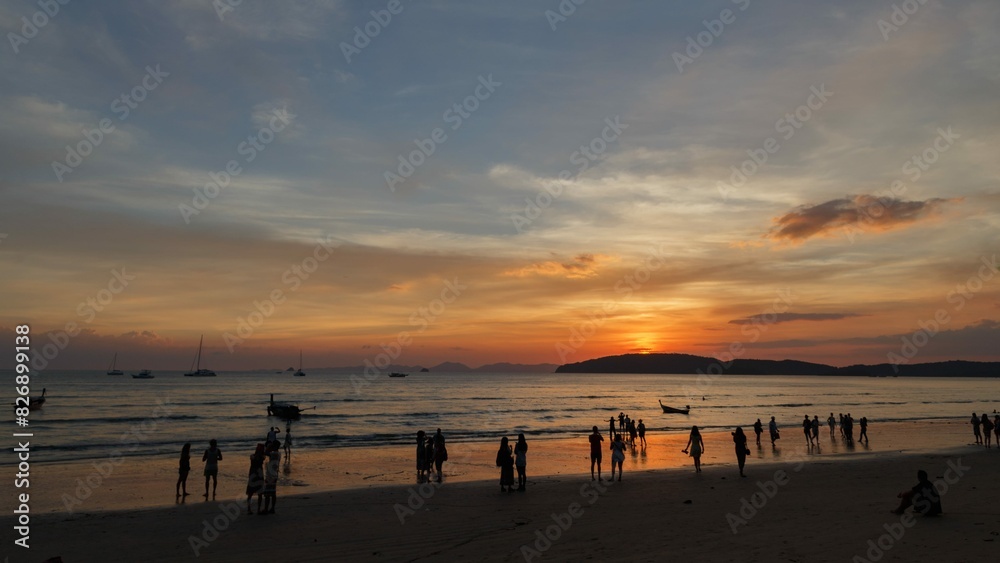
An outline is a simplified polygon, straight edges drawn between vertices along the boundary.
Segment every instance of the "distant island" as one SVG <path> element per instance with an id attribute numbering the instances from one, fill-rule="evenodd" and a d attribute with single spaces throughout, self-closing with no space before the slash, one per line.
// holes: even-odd
<path id="1" fill-rule="evenodd" d="M 1000 362 L 981 362 L 954 360 L 942 362 L 894 365 L 889 363 L 871 365 L 857 364 L 843 367 L 793 360 L 781 360 L 735 359 L 727 367 L 715 358 L 673 353 L 629 354 L 604 357 L 562 365 L 556 368 L 555 373 L 628 373 L 675 374 L 719 373 L 737 375 L 791 375 L 905 377 L 1000 377 Z"/>

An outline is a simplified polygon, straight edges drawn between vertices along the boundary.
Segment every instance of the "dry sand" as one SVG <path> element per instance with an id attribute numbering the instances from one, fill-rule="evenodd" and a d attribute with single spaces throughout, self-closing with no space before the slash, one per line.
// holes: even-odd
<path id="1" fill-rule="evenodd" d="M 192 496 L 186 505 L 144 510 L 96 511 L 84 505 L 76 514 L 42 514 L 32 517 L 31 552 L 5 547 L 11 562 L 40 561 L 59 555 L 66 561 L 178 561 L 196 558 L 207 561 L 417 561 L 582 561 L 845 561 L 865 561 L 885 550 L 879 561 L 996 561 L 1000 548 L 1000 450 L 966 446 L 924 454 L 859 453 L 808 458 L 803 464 L 789 454 L 781 462 L 750 460 L 747 479 L 740 479 L 733 465 L 709 465 L 701 475 L 689 468 L 635 471 L 627 468 L 623 482 L 595 487 L 588 474 L 530 477 L 526 493 L 501 494 L 496 480 L 460 482 L 448 480 L 443 486 L 391 485 L 289 496 L 293 488 L 281 488 L 277 515 L 244 515 L 244 503 L 231 486 L 216 503 Z M 913 485 L 919 467 L 948 487 L 943 496 L 945 516 L 902 521 L 888 511 L 896 505 L 895 493 Z M 754 515 L 741 500 L 759 505 Z M 10 531 L 13 518 L 6 517 L 3 526 Z M 556 540 L 539 539 L 547 533 Z"/>

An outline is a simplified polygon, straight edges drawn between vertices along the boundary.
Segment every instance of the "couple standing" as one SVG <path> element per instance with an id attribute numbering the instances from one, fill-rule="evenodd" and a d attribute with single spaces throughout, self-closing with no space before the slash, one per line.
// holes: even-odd
<path id="1" fill-rule="evenodd" d="M 516 445 L 512 448 L 507 437 L 502 437 L 496 460 L 496 466 L 501 468 L 500 484 L 502 492 L 513 492 L 515 466 L 517 470 L 518 491 L 525 492 L 526 480 L 526 454 L 528 447 L 524 434 L 520 432 Z"/>

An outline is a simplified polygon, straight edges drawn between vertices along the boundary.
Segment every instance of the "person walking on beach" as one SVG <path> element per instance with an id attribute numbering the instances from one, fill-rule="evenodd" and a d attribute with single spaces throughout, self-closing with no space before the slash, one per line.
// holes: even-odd
<path id="1" fill-rule="evenodd" d="M 176 486 L 176 496 L 181 498 L 183 490 L 183 496 L 189 496 L 186 490 L 186 483 L 188 475 L 190 471 L 190 455 L 191 443 L 185 443 L 180 454 L 179 467 L 179 477 Z"/>
<path id="2" fill-rule="evenodd" d="M 517 491 L 524 492 L 526 489 L 526 454 L 528 447 L 523 433 L 519 433 L 517 442 L 514 448 L 515 460 L 515 466 L 517 471 L 518 487 Z"/>
<path id="3" fill-rule="evenodd" d="M 628 422 L 628 432 L 630 445 L 634 448 L 636 440 L 637 434 L 636 421 L 633 419 Z"/>
<path id="4" fill-rule="evenodd" d="M 820 422 L 818 419 L 818 415 L 814 415 L 812 422 L 812 436 L 817 446 L 819 445 L 819 438 L 818 438 L 820 426 Z"/>
<path id="5" fill-rule="evenodd" d="M 747 439 L 741 427 L 737 427 L 732 434 L 741 478 L 746 476 L 744 473 L 744 469 L 746 458 L 750 451 L 747 447 Z"/>
<path id="6" fill-rule="evenodd" d="M 933 483 L 928 479 L 928 475 L 924 470 L 919 470 L 917 474 L 919 483 L 909 490 L 900 493 L 896 496 L 901 499 L 899 506 L 890 512 L 894 514 L 903 514 L 908 507 L 913 506 L 915 512 L 923 514 L 925 516 L 935 516 L 942 513 L 942 506 L 940 500 L 940 494 Z"/>
<path id="7" fill-rule="evenodd" d="M 802 425 L 804 434 L 807 441 L 809 445 L 812 445 L 811 428 L 811 422 L 807 415 L 805 415 Z"/>
<path id="8" fill-rule="evenodd" d="M 429 469 L 429 465 L 427 461 L 427 449 L 425 443 L 425 432 L 421 430 L 417 432 L 416 460 L 416 464 L 418 483 L 422 483 L 427 476 L 427 472 Z"/>
<path id="9" fill-rule="evenodd" d="M 699 430 L 697 426 L 692 426 L 692 427 L 687 446 L 683 451 L 683 453 L 688 453 L 694 460 L 697 474 L 701 472 L 700 458 L 704 450 L 704 444 Z"/>
<path id="10" fill-rule="evenodd" d="M 262 491 L 264 484 L 265 445 L 258 442 L 255 452 L 250 455 L 250 462 L 246 492 L 247 496 L 247 514 L 253 514 L 251 507 L 251 500 L 254 494 L 257 494 L 258 504 L 258 513 L 261 513 Z"/>
<path id="11" fill-rule="evenodd" d="M 860 430 L 858 442 L 863 440 L 867 444 L 869 440 L 867 434 L 868 423 L 868 419 L 863 416 L 859 422 Z"/>
<path id="12" fill-rule="evenodd" d="M 619 413 L 618 418 L 619 423 L 618 430 L 620 432 L 624 431 L 624 426 L 625 414 L 622 412 Z M 611 438 L 609 435 L 609 439 Z"/>
<path id="13" fill-rule="evenodd" d="M 208 499 L 209 480 L 211 479 L 213 483 L 212 492 L 212 497 L 214 501 L 216 495 L 218 468 L 218 461 L 222 460 L 222 452 L 218 449 L 216 439 L 211 439 L 209 448 L 204 452 L 203 459 L 205 463 L 204 473 L 205 477 L 205 491 L 204 498 Z"/>
<path id="14" fill-rule="evenodd" d="M 276 506 L 276 490 L 279 473 L 281 455 L 279 445 L 276 440 L 271 446 L 267 456 L 267 462 L 265 470 L 263 491 L 264 495 L 264 506 L 263 513 L 259 509 L 259 514 L 274 514 Z"/>
<path id="15" fill-rule="evenodd" d="M 500 468 L 500 480 L 501 492 L 513 492 L 514 476 L 514 460 L 512 456 L 512 450 L 509 445 L 507 437 L 502 437 L 496 459 L 496 466 Z"/>
<path id="16" fill-rule="evenodd" d="M 994 429 L 993 423 L 990 420 L 987 413 L 983 412 L 981 420 L 982 430 L 984 435 L 984 439 L 986 448 L 991 448 L 991 436 Z M 1000 446 L 1000 442 L 998 442 L 998 446 Z"/>
<path id="17" fill-rule="evenodd" d="M 844 433 L 846 441 L 853 442 L 853 419 L 850 413 L 847 413 L 844 418 Z"/>
<path id="18" fill-rule="evenodd" d="M 830 430 L 830 434 L 831 438 L 834 438 L 835 434 L 836 420 L 831 412 L 829 417 L 827 420 L 828 425 Z"/>
<path id="19" fill-rule="evenodd" d="M 613 437 L 615 434 L 615 418 L 612 416 L 609 420 L 610 424 L 609 431 L 609 439 L 613 439 Z"/>
<path id="20" fill-rule="evenodd" d="M 769 433 L 771 442 L 774 447 L 776 440 L 780 439 L 779 431 L 774 416 L 771 416 L 769 424 Z"/>
<path id="21" fill-rule="evenodd" d="M 981 419 L 973 411 L 971 421 L 973 428 L 975 439 L 975 444 L 982 444 L 982 440 L 980 428 L 981 423 Z"/>
<path id="22" fill-rule="evenodd" d="M 845 422 L 843 413 L 838 413 L 839 431 L 840 435 L 842 439 L 846 437 L 845 434 Z"/>
<path id="23" fill-rule="evenodd" d="M 597 426 L 593 426 L 592 433 L 589 437 L 592 481 L 594 480 L 594 467 L 596 462 L 597 470 L 597 480 L 604 481 L 601 477 L 602 448 L 601 443 L 603 439 L 598 430 Z"/>
<path id="24" fill-rule="evenodd" d="M 425 445 L 425 463 L 427 470 L 427 479 L 429 481 L 434 469 L 435 453 L 433 438 L 432 436 L 426 438 Z"/>
<path id="25" fill-rule="evenodd" d="M 761 436 L 763 432 L 763 427 L 760 418 L 758 418 L 753 427 L 756 435 L 756 445 L 759 446 L 761 445 Z"/>
<path id="26" fill-rule="evenodd" d="M 445 438 L 442 433 L 440 428 L 438 428 L 433 438 L 434 454 L 434 460 L 437 476 L 437 481 L 441 483 L 443 474 L 442 469 L 443 462 L 447 461 L 448 455 L 445 443 Z"/>
<path id="27" fill-rule="evenodd" d="M 646 448 L 646 441 L 645 436 L 646 428 L 641 418 L 637 426 L 638 435 L 642 448 Z M 998 440 L 998 445 L 1000 445 L 1000 440 Z"/>
<path id="28" fill-rule="evenodd" d="M 621 434 L 617 434 L 610 446 L 612 453 L 611 459 L 612 465 L 612 475 L 611 480 L 614 481 L 615 475 L 615 467 L 618 466 L 618 480 L 621 481 L 622 473 L 622 465 L 625 458 L 625 446 Z"/>
<path id="29" fill-rule="evenodd" d="M 284 442 L 283 447 L 285 453 L 286 459 L 286 463 L 290 462 L 290 452 L 292 445 L 292 438 L 290 428 L 290 423 L 286 425 Z"/>

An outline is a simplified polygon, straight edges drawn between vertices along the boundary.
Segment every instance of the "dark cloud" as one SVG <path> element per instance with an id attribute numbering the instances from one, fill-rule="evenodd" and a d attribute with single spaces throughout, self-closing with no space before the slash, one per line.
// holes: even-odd
<path id="1" fill-rule="evenodd" d="M 849 236 L 860 231 L 886 231 L 924 219 L 935 213 L 946 203 L 960 201 L 956 199 L 931 198 L 925 201 L 906 201 L 895 198 L 881 197 L 861 194 L 833 200 L 810 206 L 801 206 L 773 220 L 775 225 L 765 237 L 790 242 L 801 242 L 812 237 L 839 234 Z"/>
<path id="2" fill-rule="evenodd" d="M 729 324 L 745 325 L 748 324 L 775 324 L 786 322 L 802 320 L 815 321 L 837 320 L 861 316 L 863 316 L 857 313 L 777 313 L 769 315 L 755 315 L 748 317 L 729 321 Z"/>

